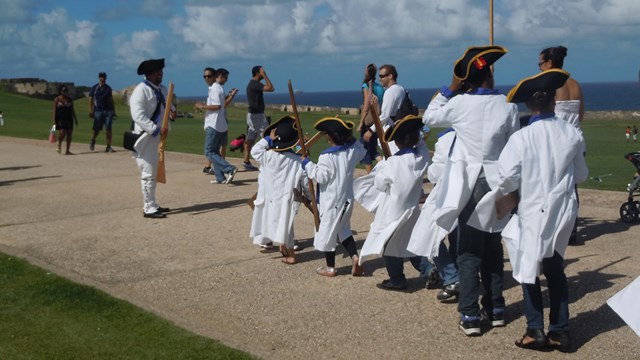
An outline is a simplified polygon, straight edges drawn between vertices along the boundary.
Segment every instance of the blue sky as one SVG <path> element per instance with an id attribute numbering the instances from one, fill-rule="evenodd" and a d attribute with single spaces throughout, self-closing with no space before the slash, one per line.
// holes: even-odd
<path id="1" fill-rule="evenodd" d="M 489 31 L 488 0 L 317 0 L 301 1 L 279 0 L 256 1 L 244 0 L 127 0 L 99 1 L 75 0 L 0 0 L 0 78 L 17 77 L 37 77 L 52 81 L 70 81 L 80 85 L 90 85 L 96 82 L 98 72 L 105 71 L 113 88 L 120 89 L 141 81 L 135 70 L 142 59 L 166 57 L 165 82 L 174 81 L 178 96 L 205 96 L 206 90 L 202 77 L 203 67 L 226 68 L 231 74 L 226 88 L 245 88 L 252 66 L 259 64 L 265 67 L 278 92 L 286 92 L 287 80 L 291 79 L 295 88 L 310 91 L 358 90 L 365 64 L 395 64 L 399 73 L 399 83 L 409 88 L 437 87 L 450 83 L 452 64 L 468 46 L 488 44 Z M 494 25 L 495 43 L 506 47 L 510 52 L 496 64 L 496 83 L 506 86 L 537 72 L 537 57 L 542 48 L 564 44 L 569 50 L 564 67 L 580 82 L 638 81 L 640 48 L 637 37 L 640 33 L 640 0 L 495 0 Z"/>

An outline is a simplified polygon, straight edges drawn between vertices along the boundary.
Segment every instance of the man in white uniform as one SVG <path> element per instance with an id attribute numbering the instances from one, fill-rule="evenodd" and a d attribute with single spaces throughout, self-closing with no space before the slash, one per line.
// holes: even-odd
<path id="1" fill-rule="evenodd" d="M 155 192 L 158 161 L 158 148 L 161 137 L 167 135 L 168 129 L 162 129 L 162 118 L 165 108 L 167 89 L 162 84 L 164 63 L 164 59 L 145 60 L 138 66 L 137 75 L 145 75 L 145 80 L 136 86 L 129 100 L 131 116 L 134 123 L 134 133 L 141 134 L 134 146 L 135 150 L 134 155 L 141 174 L 141 183 L 143 198 L 143 213 L 145 218 L 164 218 L 169 209 L 160 207 L 156 202 Z M 171 118 L 175 119 L 175 111 L 171 111 Z"/>
<path id="2" fill-rule="evenodd" d="M 479 274 L 481 274 L 484 293 L 482 300 L 482 315 L 494 326 L 504 326 L 503 267 L 503 253 L 499 233 L 482 231 L 468 225 L 468 220 L 476 215 L 475 208 L 478 202 L 497 182 L 496 161 L 509 136 L 517 130 L 518 122 L 517 106 L 506 103 L 506 97 L 494 89 L 492 64 L 508 51 L 500 46 L 470 47 L 455 64 L 452 83 L 433 98 L 423 116 L 423 122 L 430 127 L 452 127 L 456 134 L 456 140 L 438 186 L 443 186 L 437 194 L 435 212 L 426 216 L 435 216 L 436 224 L 449 233 L 458 223 L 458 255 L 459 297 L 458 310 L 461 314 L 459 328 L 468 336 L 480 335 L 481 310 L 478 304 L 478 296 L 481 292 Z M 465 87 L 468 91 L 453 97 Z"/>

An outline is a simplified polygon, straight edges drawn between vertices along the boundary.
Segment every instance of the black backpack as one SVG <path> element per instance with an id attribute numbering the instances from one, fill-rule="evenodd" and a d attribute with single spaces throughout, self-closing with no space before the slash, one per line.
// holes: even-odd
<path id="1" fill-rule="evenodd" d="M 405 89 L 405 95 L 401 103 L 400 107 L 393 118 L 394 122 L 400 120 L 409 115 L 418 115 L 419 109 L 410 98 L 409 92 Z"/>

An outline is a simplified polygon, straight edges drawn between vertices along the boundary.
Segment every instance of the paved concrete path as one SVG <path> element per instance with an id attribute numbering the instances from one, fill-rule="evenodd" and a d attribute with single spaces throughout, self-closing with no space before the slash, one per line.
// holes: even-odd
<path id="1" fill-rule="evenodd" d="M 77 282 L 94 286 L 137 305 L 190 330 L 267 359 L 306 359 L 557 358 L 597 358 L 640 359 L 640 340 L 604 302 L 640 274 L 638 227 L 619 222 L 618 209 L 627 196 L 621 192 L 581 191 L 581 245 L 568 248 L 566 265 L 570 283 L 573 336 L 578 348 L 577 354 L 539 353 L 518 349 L 512 344 L 525 330 L 521 289 L 506 271 L 507 327 L 487 330 L 481 338 L 465 338 L 457 328 L 456 306 L 441 304 L 436 300 L 437 290 L 426 290 L 409 264 L 405 266 L 410 288 L 406 293 L 384 292 L 374 285 L 387 277 L 380 259 L 367 263 L 370 276 L 356 279 L 348 275 L 350 260 L 340 254 L 337 260 L 340 276 L 331 279 L 318 276 L 313 271 L 324 263 L 323 256 L 311 248 L 312 218 L 306 210 L 297 217 L 296 235 L 306 247 L 299 255 L 300 264 L 291 267 L 281 263 L 278 253 L 264 254 L 249 243 L 250 212 L 244 201 L 256 191 L 256 172 L 239 172 L 233 185 L 210 185 L 211 177 L 201 173 L 203 156 L 167 153 L 167 185 L 160 184 L 157 193 L 160 205 L 174 209 L 167 219 L 143 219 L 137 167 L 127 151 L 116 147 L 117 153 L 90 152 L 86 144 L 72 144 L 73 156 L 58 155 L 48 142 L 0 137 L 0 250 L 18 256 Z M 357 207 L 352 220 L 359 248 L 363 244 L 372 216 Z"/>

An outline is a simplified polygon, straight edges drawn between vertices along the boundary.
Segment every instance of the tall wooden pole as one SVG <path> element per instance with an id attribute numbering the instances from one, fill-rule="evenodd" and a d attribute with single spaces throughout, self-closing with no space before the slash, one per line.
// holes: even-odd
<path id="1" fill-rule="evenodd" d="M 304 135 L 299 116 L 298 112 L 291 80 L 288 81 L 288 86 L 290 97 L 292 107 L 295 121 L 297 128 L 301 149 L 302 156 L 308 157 L 308 153 L 304 139 Z M 319 229 L 320 221 L 318 209 L 317 210 L 316 196 L 314 188 L 313 180 L 308 179 L 308 187 L 311 199 L 311 203 L 312 211 L 314 216 L 314 220 L 316 231 Z"/>
<path id="2" fill-rule="evenodd" d="M 489 18 L 490 26 L 490 33 L 489 44 L 492 45 L 494 44 L 494 29 L 493 22 L 494 24 L 493 18 L 494 8 L 493 4 L 493 0 L 490 0 Z"/>

